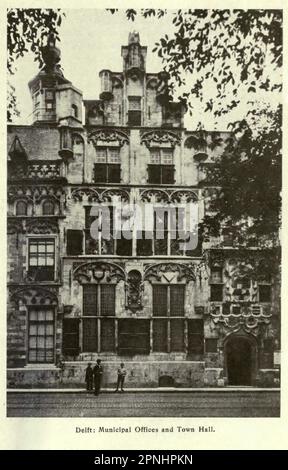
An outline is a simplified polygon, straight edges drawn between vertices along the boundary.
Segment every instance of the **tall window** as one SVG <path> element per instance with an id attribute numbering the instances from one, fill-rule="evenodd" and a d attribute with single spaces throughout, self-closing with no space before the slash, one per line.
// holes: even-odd
<path id="1" fill-rule="evenodd" d="M 55 207 L 53 202 L 49 200 L 47 200 L 43 202 L 42 209 L 43 215 L 54 215 Z"/>
<path id="2" fill-rule="evenodd" d="M 16 215 L 20 216 L 24 216 L 27 215 L 27 203 L 24 201 L 18 201 L 16 204 Z"/>
<path id="3" fill-rule="evenodd" d="M 188 322 L 188 352 L 190 355 L 194 355 L 198 356 L 203 354 L 204 350 L 204 324 L 203 319 L 189 319 Z"/>
<path id="4" fill-rule="evenodd" d="M 52 309 L 43 307 L 38 309 L 32 307 L 29 311 L 28 328 L 28 361 L 31 363 L 54 363 L 54 313 Z"/>
<path id="5" fill-rule="evenodd" d="M 74 103 L 72 106 L 72 112 L 74 117 L 77 118 L 78 118 L 78 108 Z"/>
<path id="6" fill-rule="evenodd" d="M 210 282 L 210 300 L 213 301 L 222 301 L 223 299 L 223 284 L 222 271 L 222 267 L 212 267 L 211 269 Z"/>
<path id="7" fill-rule="evenodd" d="M 83 286 L 83 352 L 111 352 L 115 351 L 115 285 L 111 284 L 87 284 Z"/>
<path id="8" fill-rule="evenodd" d="M 175 182 L 174 178 L 174 174 L 175 168 L 173 162 L 173 148 L 154 148 L 150 150 L 150 163 L 148 166 L 148 183 L 153 184 L 172 184 Z"/>
<path id="9" fill-rule="evenodd" d="M 28 274 L 33 280 L 38 281 L 53 281 L 55 277 L 55 239 L 42 239 L 29 239 L 28 260 Z"/>
<path id="10" fill-rule="evenodd" d="M 86 224 L 85 233 L 85 248 L 86 254 L 96 254 L 107 255 L 115 254 L 121 256 L 132 256 L 132 237 L 128 240 L 120 234 L 118 239 L 117 233 L 114 234 L 114 206 L 106 206 L 99 210 L 97 215 L 90 215 L 91 211 L 91 207 L 86 207 L 85 226 Z M 91 233 L 91 225 L 97 223 L 98 227 L 97 231 L 93 231 L 93 237 Z M 110 237 L 107 236 L 108 229 L 110 232 Z"/>
<path id="11" fill-rule="evenodd" d="M 201 239 L 200 234 L 198 235 L 197 246 L 193 249 L 194 244 L 189 243 L 194 240 L 189 238 L 195 235 L 186 230 L 186 228 L 185 209 L 181 207 L 162 206 L 154 209 L 153 218 L 153 230 L 151 226 L 151 233 L 147 230 L 142 232 L 138 232 L 136 243 L 136 252 L 138 256 L 167 256 L 172 255 L 183 256 L 201 256 Z"/>
<path id="12" fill-rule="evenodd" d="M 120 149 L 117 147 L 98 147 L 96 151 L 96 162 L 94 166 L 94 182 L 99 183 L 120 183 L 120 168 L 121 170 L 120 161 Z"/>
<path id="13" fill-rule="evenodd" d="M 130 96 L 128 99 L 129 103 L 128 118 L 128 125 L 135 126 L 141 126 L 141 97 L 137 96 Z"/>
<path id="14" fill-rule="evenodd" d="M 53 112 L 55 109 L 55 92 L 52 90 L 46 90 L 45 93 L 45 103 L 46 111 Z"/>
<path id="15" fill-rule="evenodd" d="M 153 285 L 153 352 L 179 352 L 184 351 L 184 313 L 185 291 L 185 285 L 166 285 L 161 284 L 157 285 Z"/>

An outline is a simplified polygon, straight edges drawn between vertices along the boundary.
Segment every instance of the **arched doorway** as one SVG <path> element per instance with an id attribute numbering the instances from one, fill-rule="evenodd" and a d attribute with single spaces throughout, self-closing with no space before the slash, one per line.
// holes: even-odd
<path id="1" fill-rule="evenodd" d="M 241 336 L 233 335 L 227 340 L 225 350 L 226 348 L 226 364 L 228 380 L 228 384 L 236 386 L 245 385 L 247 386 L 252 385 L 255 373 L 256 357 L 256 345 L 254 341 L 245 336 Z"/>

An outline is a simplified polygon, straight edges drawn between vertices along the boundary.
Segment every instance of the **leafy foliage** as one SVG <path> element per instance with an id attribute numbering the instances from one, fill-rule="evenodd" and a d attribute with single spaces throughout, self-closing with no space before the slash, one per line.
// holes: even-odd
<path id="1" fill-rule="evenodd" d="M 24 9 L 14 8 L 7 11 L 7 43 L 8 53 L 7 66 L 9 74 L 14 74 L 16 70 L 16 62 L 18 58 L 22 57 L 27 53 L 32 52 L 34 56 L 34 60 L 38 62 L 40 68 L 43 64 L 41 53 L 41 49 L 50 33 L 53 33 L 57 41 L 59 38 L 59 28 L 65 14 L 58 9 L 54 10 L 50 9 Z M 19 114 L 17 108 L 15 90 L 9 85 L 8 96 L 8 122 L 11 122 L 13 116 Z"/>

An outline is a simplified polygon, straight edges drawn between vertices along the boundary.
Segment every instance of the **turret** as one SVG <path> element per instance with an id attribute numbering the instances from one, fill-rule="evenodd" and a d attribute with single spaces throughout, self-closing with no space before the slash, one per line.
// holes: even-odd
<path id="1" fill-rule="evenodd" d="M 60 49 L 55 46 L 55 37 L 51 34 L 48 38 L 47 45 L 42 48 L 41 52 L 44 65 L 40 71 L 28 84 L 33 102 L 33 124 L 46 123 L 51 123 L 60 124 L 62 119 L 71 126 L 79 126 L 82 122 L 82 92 L 75 88 L 70 81 L 65 78 L 60 66 L 60 60 L 61 54 Z"/>

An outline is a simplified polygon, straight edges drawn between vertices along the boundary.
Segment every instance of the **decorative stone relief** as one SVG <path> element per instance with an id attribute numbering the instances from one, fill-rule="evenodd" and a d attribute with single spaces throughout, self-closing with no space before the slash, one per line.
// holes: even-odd
<path id="1" fill-rule="evenodd" d="M 119 144 L 119 146 L 123 146 L 125 143 L 129 144 L 129 139 L 128 135 L 121 131 L 116 130 L 102 129 L 100 130 L 94 131 L 88 135 L 88 142 L 92 142 L 95 148 L 99 146 L 99 142 L 104 142 L 108 144 L 111 143 L 115 143 L 115 142 Z"/>
<path id="2" fill-rule="evenodd" d="M 180 145 L 181 139 L 179 135 L 173 132 L 167 131 L 150 131 L 141 135 L 141 144 L 145 143 L 145 144 L 149 149 L 152 143 L 153 144 L 169 144 L 173 147 L 177 146 L 175 145 Z"/>
<path id="3" fill-rule="evenodd" d="M 113 198 L 117 198 L 123 201 L 128 202 L 130 196 L 129 191 L 121 188 L 99 190 L 89 187 L 80 187 L 78 188 L 72 189 L 71 193 L 71 197 L 74 201 L 81 202 L 86 199 L 89 202 L 95 202 L 99 203 L 104 202 L 112 202 Z"/>
<path id="4" fill-rule="evenodd" d="M 58 293 L 57 289 L 53 288 L 46 288 L 31 286 L 32 287 L 17 288 L 14 290 L 10 288 L 10 296 L 12 301 L 21 302 L 25 305 L 41 306 L 48 305 L 58 305 Z"/>
<path id="5" fill-rule="evenodd" d="M 125 280 L 126 276 L 123 266 L 114 263 L 102 262 L 90 262 L 86 263 L 73 263 L 73 279 L 78 281 L 80 284 L 85 283 L 112 282 L 114 279 L 117 283 L 121 280 Z"/>
<path id="6" fill-rule="evenodd" d="M 179 282 L 185 279 L 186 282 L 191 280 L 195 281 L 195 266 L 190 264 L 170 263 L 160 263 L 158 264 L 152 264 L 146 266 L 144 276 L 144 280 L 152 281 L 155 280 L 163 282 L 163 278 L 169 283 L 173 281 Z"/>
<path id="7" fill-rule="evenodd" d="M 137 270 L 132 270 L 128 273 L 127 280 L 125 285 L 126 295 L 126 302 L 127 306 L 130 310 L 135 311 L 142 308 L 143 285 L 141 273 Z"/>

